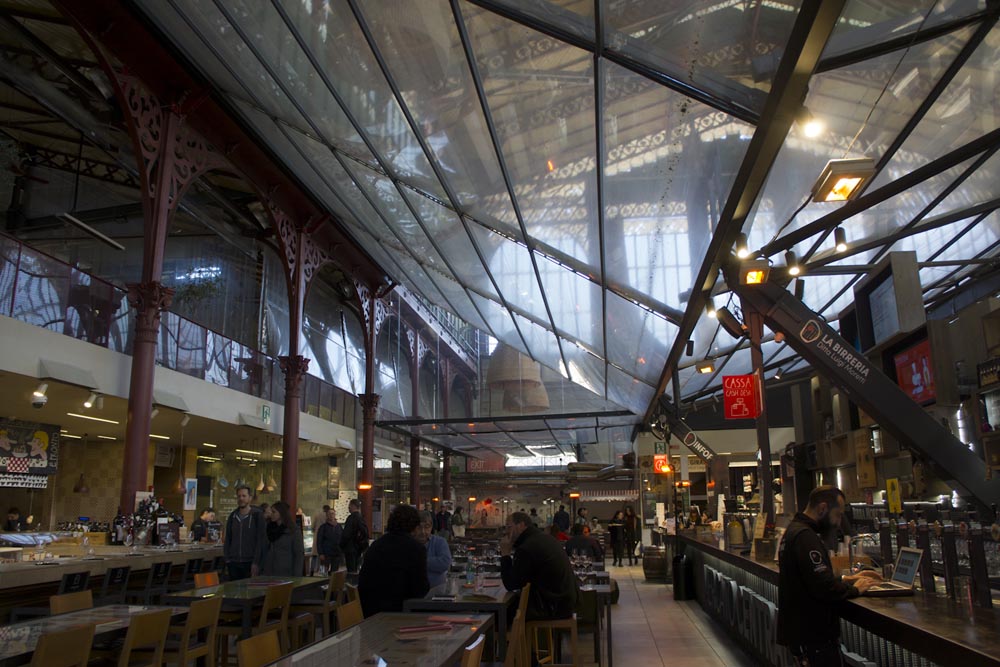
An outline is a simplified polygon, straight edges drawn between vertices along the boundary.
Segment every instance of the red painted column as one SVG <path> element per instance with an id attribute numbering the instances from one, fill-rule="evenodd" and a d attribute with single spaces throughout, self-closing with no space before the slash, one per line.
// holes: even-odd
<path id="1" fill-rule="evenodd" d="M 361 481 L 359 485 L 359 496 L 362 506 L 362 516 L 370 524 L 372 518 L 373 504 L 374 469 L 374 437 L 375 423 L 380 395 L 373 393 L 367 393 L 359 395 L 362 410 L 362 468 Z M 370 526 L 373 530 L 375 526 Z"/>
<path id="2" fill-rule="evenodd" d="M 285 376 L 285 389 L 283 435 L 281 489 L 281 499 L 288 504 L 294 513 L 297 507 L 297 484 L 301 390 L 301 384 L 307 372 L 310 360 L 301 355 L 279 356 L 279 364 Z"/>
<path id="3" fill-rule="evenodd" d="M 443 455 L 442 496 L 441 494 L 442 501 L 447 500 L 451 498 L 451 452 L 448 450 L 444 450 Z"/>

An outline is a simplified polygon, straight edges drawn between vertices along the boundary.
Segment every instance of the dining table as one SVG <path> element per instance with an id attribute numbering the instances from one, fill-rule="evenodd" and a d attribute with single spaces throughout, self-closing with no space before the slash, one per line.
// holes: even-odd
<path id="1" fill-rule="evenodd" d="M 169 593 L 163 596 L 162 601 L 168 604 L 188 605 L 197 600 L 219 597 L 223 598 L 223 609 L 241 612 L 242 638 L 251 637 L 254 606 L 262 604 L 267 591 L 271 587 L 289 583 L 293 584 L 293 599 L 304 596 L 312 589 L 321 587 L 329 582 L 329 577 L 258 576 L 240 580 L 230 581 L 217 585 Z"/>
<path id="2" fill-rule="evenodd" d="M 486 656 L 491 659 L 496 654 L 502 661 L 506 655 L 508 610 L 516 602 L 517 594 L 507 590 L 498 576 L 479 575 L 475 584 L 467 584 L 464 577 L 450 576 L 445 583 L 432 587 L 424 597 L 405 600 L 403 604 L 404 611 L 461 613 L 470 612 L 488 613 L 494 615 L 497 647 L 487 644 Z"/>
<path id="3" fill-rule="evenodd" d="M 368 618 L 359 624 L 329 636 L 271 663 L 272 667 L 361 667 L 365 666 L 418 667 L 449 667 L 458 663 L 464 649 L 480 635 L 485 634 L 488 646 L 493 640 L 493 616 L 489 614 L 456 614 L 383 612 Z"/>
<path id="4" fill-rule="evenodd" d="M 95 625 L 95 638 L 99 638 L 121 634 L 127 631 L 133 617 L 138 614 L 170 608 L 172 617 L 188 614 L 188 609 L 185 607 L 115 604 L 29 620 L 0 627 L 0 666 L 28 664 L 40 637 L 48 633 L 67 630 L 85 625 Z"/>

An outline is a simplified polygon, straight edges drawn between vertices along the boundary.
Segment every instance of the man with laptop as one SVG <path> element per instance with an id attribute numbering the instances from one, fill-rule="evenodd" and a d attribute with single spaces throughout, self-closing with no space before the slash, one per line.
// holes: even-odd
<path id="1" fill-rule="evenodd" d="M 777 640 L 779 644 L 788 646 L 799 667 L 840 667 L 842 663 L 838 606 L 842 601 L 859 596 L 882 578 L 877 572 L 867 572 L 841 577 L 834 573 L 829 555 L 821 537 L 830 527 L 839 524 L 845 505 L 845 496 L 839 488 L 827 485 L 815 488 L 810 494 L 808 504 L 804 512 L 797 513 L 784 533 L 779 550 L 779 594 Z"/>

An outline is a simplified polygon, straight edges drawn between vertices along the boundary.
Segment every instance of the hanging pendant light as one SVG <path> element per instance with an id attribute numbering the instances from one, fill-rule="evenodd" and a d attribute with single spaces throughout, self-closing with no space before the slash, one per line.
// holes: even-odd
<path id="1" fill-rule="evenodd" d="M 174 492 L 183 495 L 185 494 L 185 482 L 183 474 L 183 456 L 184 434 L 185 429 L 183 425 L 181 427 L 181 434 L 180 445 L 177 449 L 178 461 L 178 476 L 176 484 L 174 488 Z"/>
<path id="2" fill-rule="evenodd" d="M 537 386 L 541 384 L 541 373 L 539 364 L 515 349 L 506 345 L 499 343 L 490 358 L 487 370 L 486 382 L 490 387 L 499 388 L 505 388 L 518 385 L 528 385 Z"/>

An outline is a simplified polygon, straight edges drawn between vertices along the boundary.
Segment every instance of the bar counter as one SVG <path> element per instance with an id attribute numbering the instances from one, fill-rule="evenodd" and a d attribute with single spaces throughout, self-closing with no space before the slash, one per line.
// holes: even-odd
<path id="1" fill-rule="evenodd" d="M 953 600 L 940 593 L 936 595 L 918 591 L 914 596 L 877 598 L 859 597 L 842 604 L 842 641 L 847 650 L 879 665 L 900 664 L 926 665 L 930 662 L 942 665 L 960 664 L 964 667 L 983 665 L 1000 666 L 1000 610 L 980 608 Z M 778 567 L 776 562 L 761 562 L 718 547 L 718 541 L 710 536 L 680 533 L 681 547 L 693 563 L 695 595 L 702 606 L 728 629 L 742 635 L 737 640 L 755 639 L 754 633 L 767 633 L 773 638 L 774 628 L 756 612 L 749 613 L 756 618 L 745 622 L 746 628 L 739 626 L 743 619 L 735 610 L 727 609 L 727 602 L 712 587 L 721 579 L 730 587 L 752 591 L 758 605 L 764 612 L 777 610 Z M 755 646 L 745 646 L 758 658 L 774 665 L 784 664 L 787 657 L 782 647 L 766 647 L 766 640 Z M 752 602 L 741 602 L 745 609 L 753 606 Z"/>

